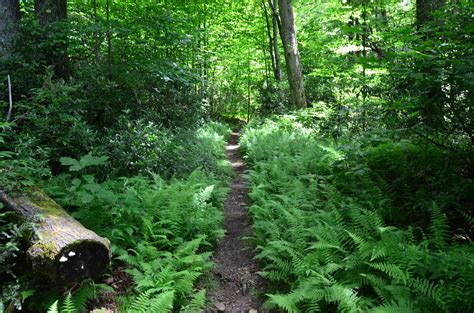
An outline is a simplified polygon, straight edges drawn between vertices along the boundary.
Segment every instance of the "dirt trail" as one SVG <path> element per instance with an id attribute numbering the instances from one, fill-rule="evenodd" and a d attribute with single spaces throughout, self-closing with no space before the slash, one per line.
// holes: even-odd
<path id="1" fill-rule="evenodd" d="M 257 273 L 259 270 L 258 263 L 253 259 L 253 255 L 251 250 L 242 239 L 242 237 L 250 236 L 252 231 L 249 223 L 246 209 L 248 204 L 247 187 L 247 182 L 243 175 L 248 170 L 240 156 L 239 147 L 239 133 L 234 132 L 226 148 L 228 156 L 236 175 L 231 185 L 231 190 L 225 204 L 225 236 L 220 242 L 213 257 L 216 267 L 213 272 L 215 280 L 218 284 L 214 289 L 209 291 L 209 298 L 213 304 L 205 312 L 249 312 L 249 310 L 259 310 L 261 303 L 252 294 L 253 289 L 261 290 L 263 281 Z"/>

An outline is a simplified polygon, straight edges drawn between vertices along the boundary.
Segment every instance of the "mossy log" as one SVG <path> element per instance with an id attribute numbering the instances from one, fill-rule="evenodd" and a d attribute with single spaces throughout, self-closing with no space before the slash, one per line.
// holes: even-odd
<path id="1" fill-rule="evenodd" d="M 99 236 L 92 231 L 87 229 L 71 216 L 59 205 L 38 188 L 27 194 L 19 194 L 12 196 L 7 195 L 5 191 L 0 188 L 0 200 L 8 210 L 16 212 L 22 220 L 32 225 L 32 233 L 28 241 L 29 247 L 26 253 L 28 262 L 31 266 L 33 273 L 57 282 L 65 282 L 79 281 L 88 277 L 94 278 L 102 274 L 110 262 L 111 253 L 109 240 Z"/>

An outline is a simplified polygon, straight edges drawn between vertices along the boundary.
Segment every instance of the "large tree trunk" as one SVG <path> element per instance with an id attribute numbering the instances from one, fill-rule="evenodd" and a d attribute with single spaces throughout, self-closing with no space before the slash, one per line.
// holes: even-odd
<path id="1" fill-rule="evenodd" d="M 20 18 L 19 0 L 0 0 L 0 61 L 9 58 L 13 52 L 13 43 L 17 30 L 16 25 Z"/>
<path id="2" fill-rule="evenodd" d="M 279 8 L 281 24 L 281 35 L 284 48 L 286 65 L 292 101 L 294 106 L 302 108 L 306 107 L 306 100 L 303 77 L 302 73 L 297 39 L 295 22 L 291 0 L 279 0 Z"/>
<path id="3" fill-rule="evenodd" d="M 49 27 L 52 23 L 65 20 L 67 19 L 67 0 L 35 0 L 35 13 L 40 25 L 44 27 L 48 31 L 52 31 Z M 56 76 L 60 78 L 67 79 L 69 75 L 68 67 L 67 36 L 64 37 L 62 41 L 57 44 L 48 51 L 48 64 L 54 67 Z"/>
<path id="4" fill-rule="evenodd" d="M 4 190 L 0 189 L 0 202 L 9 210 L 17 213 L 23 221 L 32 224 L 33 233 L 29 240 L 29 247 L 27 251 L 27 257 L 34 273 L 56 282 L 65 282 L 78 281 L 88 277 L 96 277 L 102 274 L 108 265 L 111 257 L 110 246 L 110 241 L 85 228 L 54 201 L 41 191 L 36 189 L 28 194 L 10 196 L 6 194 Z"/>

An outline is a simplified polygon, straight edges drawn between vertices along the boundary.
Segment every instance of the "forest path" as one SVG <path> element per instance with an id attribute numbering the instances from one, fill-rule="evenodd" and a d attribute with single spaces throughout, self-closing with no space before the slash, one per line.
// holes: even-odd
<path id="1" fill-rule="evenodd" d="M 250 247 L 243 241 L 242 237 L 251 236 L 252 232 L 248 219 L 247 208 L 249 202 L 247 180 L 243 177 L 248 169 L 240 156 L 239 133 L 234 131 L 226 147 L 229 160 L 236 175 L 231 184 L 231 190 L 224 205 L 225 211 L 225 237 L 220 241 L 212 258 L 216 266 L 213 272 L 214 278 L 218 285 L 215 289 L 209 291 L 208 298 L 212 303 L 210 308 L 205 312 L 247 312 L 258 309 L 261 304 L 252 294 L 252 289 L 260 290 L 264 281 L 257 273 L 259 269 L 258 263 L 254 259 Z"/>

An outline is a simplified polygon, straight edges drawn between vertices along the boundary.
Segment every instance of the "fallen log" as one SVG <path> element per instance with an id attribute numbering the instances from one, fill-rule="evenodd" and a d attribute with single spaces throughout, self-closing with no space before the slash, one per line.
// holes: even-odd
<path id="1" fill-rule="evenodd" d="M 22 221 L 32 224 L 32 232 L 28 241 L 29 248 L 26 252 L 27 259 L 34 273 L 55 282 L 65 282 L 79 281 L 88 277 L 94 278 L 99 276 L 104 272 L 110 261 L 111 256 L 110 241 L 87 229 L 71 216 L 59 205 L 40 190 L 36 189 L 26 194 L 17 194 L 10 197 L 5 191 L 0 188 L 0 202 L 9 210 L 17 213 Z"/>

